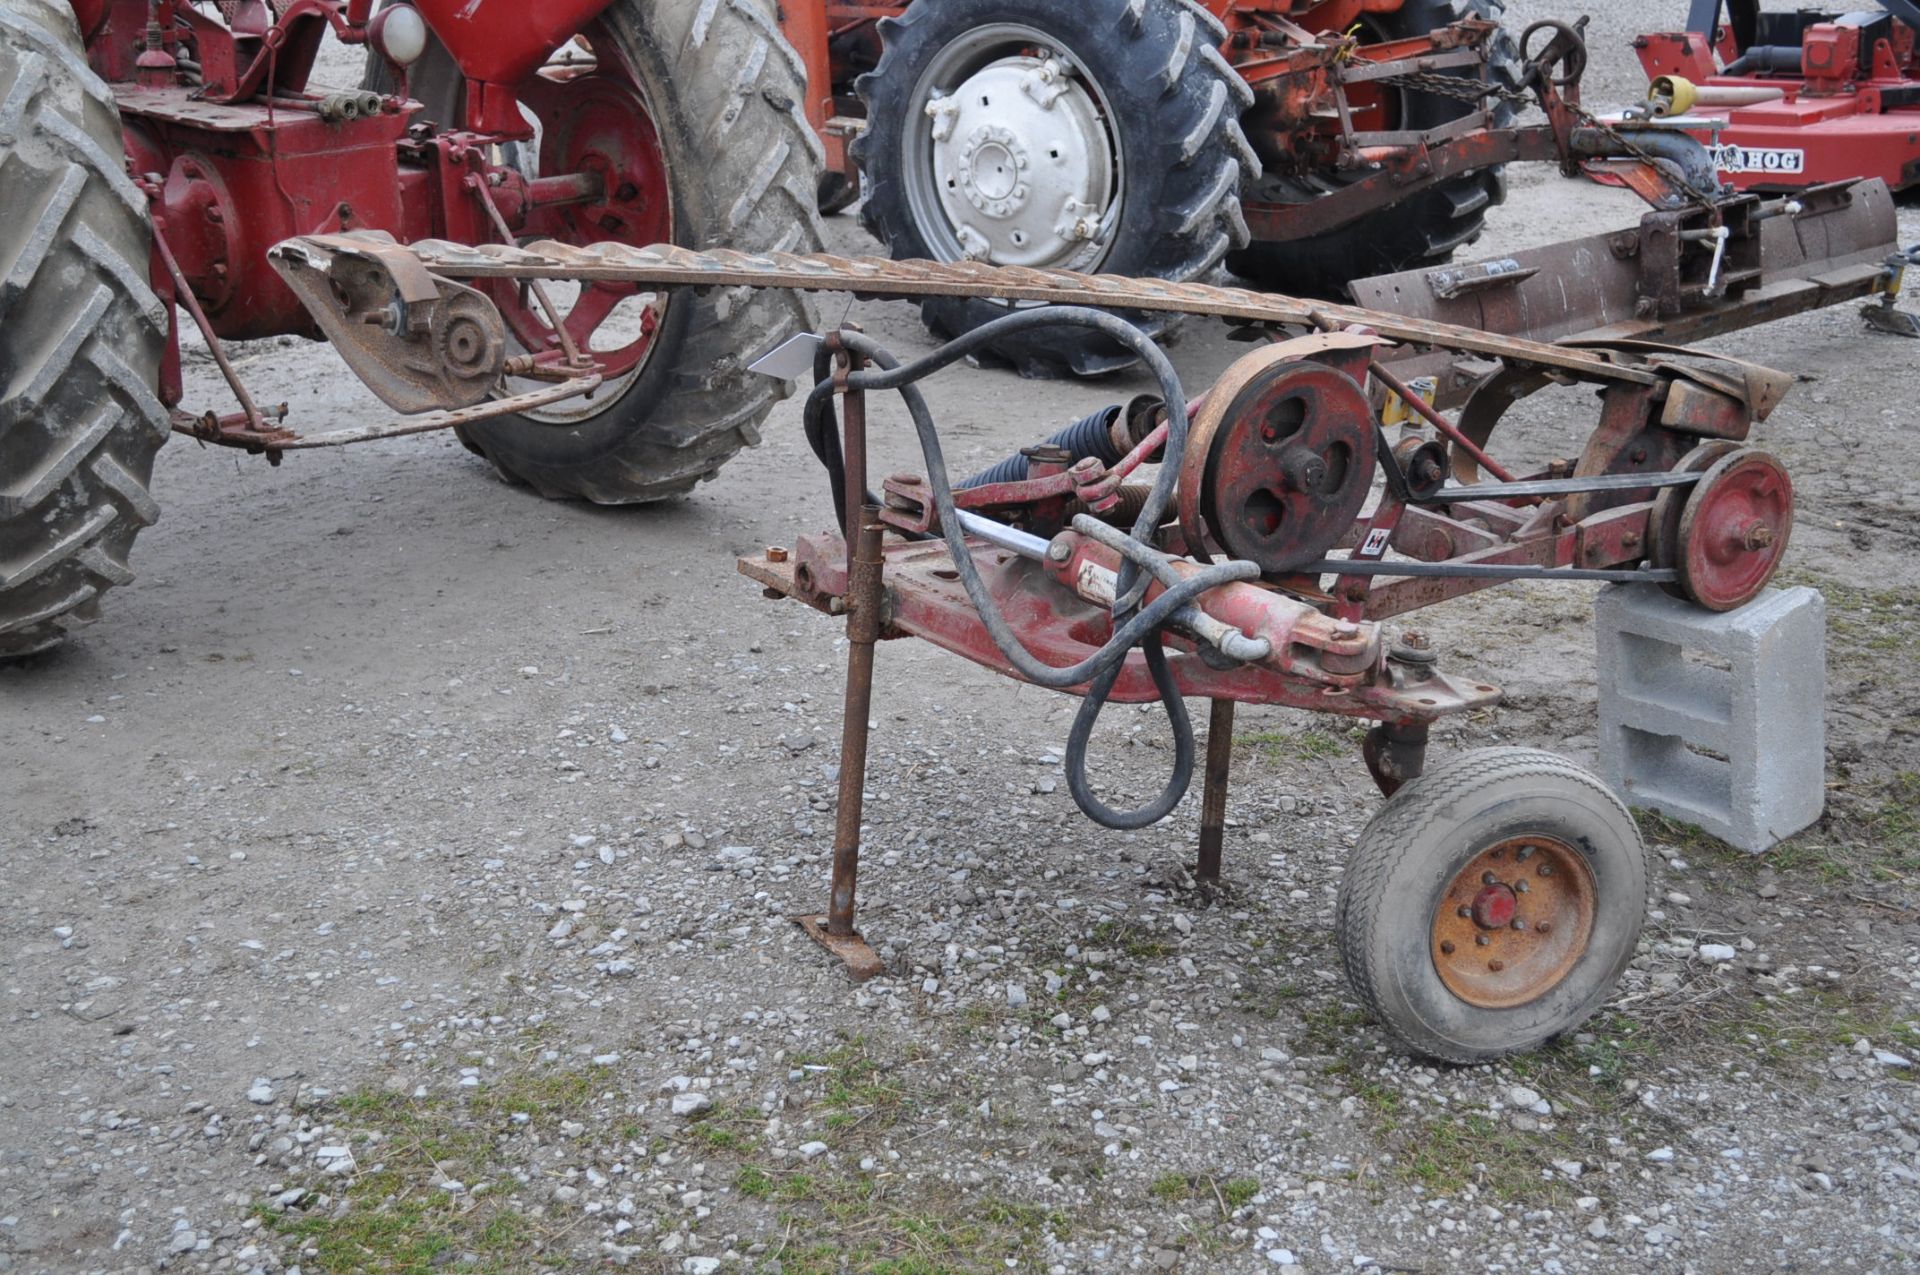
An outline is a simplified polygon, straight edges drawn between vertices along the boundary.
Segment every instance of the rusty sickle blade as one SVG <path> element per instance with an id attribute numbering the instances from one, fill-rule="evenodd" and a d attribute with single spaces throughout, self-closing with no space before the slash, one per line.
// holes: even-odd
<path id="1" fill-rule="evenodd" d="M 671 245 L 638 248 L 609 242 L 582 248 L 544 240 L 520 247 L 422 240 L 400 249 L 380 231 L 309 237 L 305 240 L 331 253 L 388 256 L 405 251 L 438 277 L 468 279 L 493 278 L 604 281 L 663 287 L 747 287 L 849 292 L 865 297 L 916 299 L 929 296 L 960 296 L 1211 316 L 1255 324 L 1282 324 L 1323 328 L 1363 326 L 1392 341 L 1559 369 L 1588 380 L 1652 384 L 1657 378 L 1646 370 L 1613 362 L 1600 353 L 1558 346 L 1375 310 L 1228 287 L 1053 270 L 774 252 L 754 254 L 724 249 L 699 252 Z"/>

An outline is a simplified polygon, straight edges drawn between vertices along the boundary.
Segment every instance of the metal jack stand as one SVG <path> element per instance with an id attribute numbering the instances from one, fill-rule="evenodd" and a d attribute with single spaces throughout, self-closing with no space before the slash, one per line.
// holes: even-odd
<path id="1" fill-rule="evenodd" d="M 881 511 L 866 501 L 866 446 L 863 392 L 848 387 L 847 376 L 865 363 L 851 351 L 836 351 L 835 379 L 842 393 L 846 507 L 857 523 L 848 536 L 848 584 L 846 614 L 849 648 L 843 708 L 843 728 L 829 910 L 825 915 L 810 914 L 793 917 L 805 932 L 844 963 L 855 982 L 863 982 L 882 972 L 882 961 L 853 925 L 863 807 L 875 647 L 881 632 L 884 600 Z"/>
<path id="2" fill-rule="evenodd" d="M 1195 876 L 1203 892 L 1211 893 L 1219 887 L 1225 815 L 1232 755 L 1235 704 L 1231 699 L 1216 698 L 1211 701 L 1204 779 L 1200 840 Z"/>

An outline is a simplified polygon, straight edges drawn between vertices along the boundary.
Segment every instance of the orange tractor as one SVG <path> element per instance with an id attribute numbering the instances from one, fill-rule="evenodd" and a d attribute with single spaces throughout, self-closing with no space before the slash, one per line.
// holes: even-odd
<path id="1" fill-rule="evenodd" d="M 1515 36 L 1500 27 L 1506 0 L 964 0 L 787 0 L 782 25 L 808 67 L 807 117 L 826 144 L 821 209 L 832 213 L 864 193 L 861 220 L 894 257 L 1193 280 L 1224 266 L 1266 289 L 1397 307 L 1407 295 L 1436 316 L 1553 340 L 1678 311 L 1682 292 L 1731 298 L 1757 285 L 1754 270 L 1721 274 L 1739 252 L 1713 252 L 1722 228 L 1760 250 L 1715 172 L 1658 120 L 1627 128 L 1602 123 L 1580 105 L 1585 23 L 1540 22 Z M 1480 235 L 1488 209 L 1504 199 L 1503 164 L 1525 160 L 1648 171 L 1644 159 L 1680 179 L 1641 191 L 1664 219 L 1686 204 L 1695 210 L 1655 235 L 1677 250 L 1609 256 L 1647 267 L 1617 294 L 1592 277 L 1574 280 L 1578 311 L 1550 327 L 1473 313 L 1425 286 L 1355 286 L 1371 276 L 1439 267 Z M 1133 361 L 1099 332 L 1036 333 L 988 351 L 1028 374 L 1099 373 Z M 1008 311 L 1004 300 L 931 298 L 922 313 L 938 335 L 958 336 Z M 1831 251 L 1823 232 L 1765 254 L 1770 283 Z M 1578 254 L 1563 249 L 1527 267 L 1545 289 Z M 1686 340 L 1704 333 L 1667 327 L 1631 335 Z M 1523 126 L 1519 114 L 1539 105 L 1546 124 Z M 1171 319 L 1147 322 L 1160 335 Z"/>
<path id="2" fill-rule="evenodd" d="M 1505 0 L 1100 0 L 1046 5 L 1022 0 L 917 0 L 897 5 L 852 0 L 795 0 L 782 6 L 782 26 L 808 66 L 807 115 L 826 143 L 822 211 L 838 211 L 865 191 L 862 222 L 895 255 L 1191 280 L 1224 263 L 1259 284 L 1292 293 L 1338 294 L 1353 278 L 1443 261 L 1479 236 L 1487 209 L 1504 199 L 1500 148 L 1476 144 L 1511 119 L 1522 70 L 1515 42 L 1499 27 Z M 1024 371 L 1098 373 L 1130 360 L 1100 337 L 1075 334 L 999 351 Z M 924 317 L 937 332 L 957 335 L 1001 312 L 989 302 L 929 302 Z"/>

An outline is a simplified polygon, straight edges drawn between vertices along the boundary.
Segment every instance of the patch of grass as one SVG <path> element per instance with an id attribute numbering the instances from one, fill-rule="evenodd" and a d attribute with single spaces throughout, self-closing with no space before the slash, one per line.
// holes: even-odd
<path id="1" fill-rule="evenodd" d="M 1104 920 L 1094 928 L 1091 945 L 1120 951 L 1137 960 L 1159 959 L 1170 955 L 1178 949 L 1174 943 L 1134 921 Z"/>
<path id="2" fill-rule="evenodd" d="M 855 1132 L 876 1133 L 892 1127 L 907 1114 L 913 1100 L 928 1097 L 909 1088 L 898 1072 L 917 1057 L 895 1062 L 883 1059 L 869 1038 L 855 1035 L 828 1051 L 795 1055 L 793 1065 L 803 1067 L 824 1067 L 824 1090 L 817 1102 L 824 1111 L 823 1121 L 827 1128 L 845 1137 Z"/>
<path id="3" fill-rule="evenodd" d="M 1318 729 L 1308 729 L 1303 731 L 1269 730 L 1236 735 L 1234 741 L 1237 748 L 1254 751 L 1270 762 L 1331 760 L 1352 756 L 1353 745 L 1350 739 Z"/>
<path id="4" fill-rule="evenodd" d="M 324 1212 L 255 1210 L 265 1228 L 317 1251 L 306 1266 L 322 1272 L 391 1275 L 428 1275 L 449 1262 L 474 1275 L 506 1275 L 551 1265 L 562 1259 L 545 1248 L 549 1237 L 538 1222 L 514 1209 L 500 1196 L 446 1191 L 436 1184 L 441 1171 L 471 1187 L 504 1175 L 507 1167 L 499 1160 L 494 1135 L 517 1113 L 543 1123 L 582 1114 L 596 1087 L 591 1074 L 554 1069 L 514 1072 L 457 1099 L 439 1096 L 418 1099 L 392 1090 L 363 1090 L 341 1095 L 332 1103 L 337 1123 L 345 1127 L 364 1171 L 327 1186 L 335 1205 Z"/>
<path id="5" fill-rule="evenodd" d="M 1246 1204 L 1260 1192 L 1259 1179 L 1248 1177 L 1234 1177 L 1216 1173 L 1198 1174 L 1162 1173 L 1150 1184 L 1148 1194 L 1163 1204 L 1176 1205 L 1192 1201 L 1198 1201 L 1217 1210 L 1219 1222 L 1228 1220 L 1233 1212 Z"/>
<path id="6" fill-rule="evenodd" d="M 1165 1173 L 1156 1178 L 1149 1188 L 1149 1194 L 1157 1200 L 1167 1203 L 1177 1203 L 1185 1200 L 1193 1194 L 1194 1181 L 1185 1175 L 1174 1173 Z"/>
<path id="7" fill-rule="evenodd" d="M 773 1257 L 788 1275 L 839 1275 L 846 1271 L 870 1272 L 874 1275 L 979 1275 L 1028 1265 L 1043 1255 L 1047 1239 L 1066 1239 L 1071 1225 L 1065 1214 L 996 1196 L 973 1199 L 934 1197 L 909 1202 L 895 1197 L 881 1180 L 865 1176 L 793 1175 L 805 1189 L 784 1189 L 777 1194 L 788 1203 L 779 1217 L 788 1241 Z"/>
<path id="8" fill-rule="evenodd" d="M 1635 811 L 1644 837 L 1687 855 L 1752 874 L 1766 869 L 1785 877 L 1800 873 L 1829 886 L 1849 881 L 1920 883 L 1920 771 L 1899 771 L 1879 783 L 1834 792 L 1827 814 L 1819 824 L 1773 847 L 1764 855 L 1751 855 L 1726 845 L 1698 828 L 1648 811 Z"/>

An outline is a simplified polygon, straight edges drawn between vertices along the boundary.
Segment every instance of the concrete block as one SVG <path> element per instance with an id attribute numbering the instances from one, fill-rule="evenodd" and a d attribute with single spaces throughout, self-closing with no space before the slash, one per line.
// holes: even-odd
<path id="1" fill-rule="evenodd" d="M 1597 668 L 1599 687 L 1600 774 L 1627 802 L 1698 826 L 1731 845 L 1756 854 L 1816 821 L 1824 807 L 1825 609 L 1823 595 L 1811 588 L 1769 589 L 1742 609 L 1711 613 L 1649 585 L 1616 585 L 1605 588 L 1596 599 Z"/>

